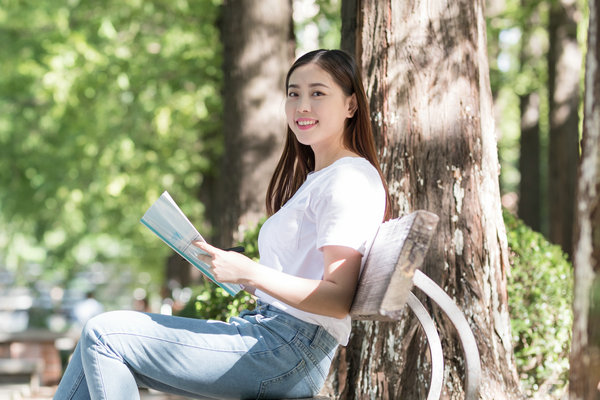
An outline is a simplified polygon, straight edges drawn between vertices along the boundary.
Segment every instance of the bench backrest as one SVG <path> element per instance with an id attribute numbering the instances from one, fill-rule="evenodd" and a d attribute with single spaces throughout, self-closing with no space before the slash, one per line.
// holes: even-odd
<path id="1" fill-rule="evenodd" d="M 439 218 L 435 214 L 425 211 L 419 210 L 402 217 L 385 222 L 380 227 L 369 252 L 363 269 L 350 313 L 353 319 L 386 320 L 394 320 L 396 315 L 403 309 L 409 292 L 413 285 L 412 280 L 416 269 L 421 267 Z"/>

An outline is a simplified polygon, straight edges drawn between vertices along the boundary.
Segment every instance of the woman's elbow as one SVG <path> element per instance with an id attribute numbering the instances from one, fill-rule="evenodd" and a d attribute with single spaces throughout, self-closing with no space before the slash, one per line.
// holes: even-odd
<path id="1" fill-rule="evenodd" d="M 348 301 L 350 302 L 342 302 L 344 303 L 339 302 L 332 307 L 331 308 L 328 313 L 328 316 L 335 318 L 340 319 L 346 318 L 349 314 L 351 309 L 352 301 Z"/>

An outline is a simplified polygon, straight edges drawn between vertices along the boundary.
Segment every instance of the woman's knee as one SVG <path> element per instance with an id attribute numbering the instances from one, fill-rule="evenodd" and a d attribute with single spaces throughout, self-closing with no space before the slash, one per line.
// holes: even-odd
<path id="1" fill-rule="evenodd" d="M 113 311 L 105 312 L 93 317 L 87 321 L 82 330 L 80 339 L 84 345 L 87 344 L 97 343 L 102 336 L 122 330 L 126 326 L 131 324 L 136 319 L 140 318 L 140 312 L 123 310 L 121 311 Z"/>

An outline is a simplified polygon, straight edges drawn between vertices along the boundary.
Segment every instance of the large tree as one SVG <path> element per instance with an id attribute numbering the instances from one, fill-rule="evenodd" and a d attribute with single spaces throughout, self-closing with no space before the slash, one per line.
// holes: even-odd
<path id="1" fill-rule="evenodd" d="M 221 36 L 224 48 L 223 70 L 224 74 L 223 96 L 224 106 L 224 149 L 220 172 L 214 181 L 215 195 L 208 209 L 214 228 L 214 240 L 217 245 L 227 246 L 247 228 L 252 228 L 265 213 L 264 198 L 269 180 L 280 153 L 285 131 L 285 121 L 283 112 L 285 75 L 293 59 L 294 49 L 292 11 L 291 0 L 252 0 L 238 1 L 226 0 L 222 7 Z"/>
<path id="2" fill-rule="evenodd" d="M 486 47 L 486 32 L 482 1 L 416 1 L 409 4 L 394 0 L 376 2 L 348 0 L 342 3 L 342 47 L 355 54 L 362 68 L 383 170 L 388 182 L 395 214 L 400 215 L 418 209 L 430 210 L 441 217 L 424 269 L 456 301 L 467 317 L 475 335 L 481 356 L 483 375 L 482 399 L 521 398 L 512 349 L 506 294 L 506 275 L 509 267 L 505 230 L 501 214 L 496 147 Z M 337 357 L 330 390 L 339 392 L 342 398 L 426 398 L 429 378 L 429 364 L 427 344 L 413 316 L 407 313 L 399 324 L 355 323 L 350 343 Z M 445 351 L 446 373 L 443 398 L 462 399 L 464 388 L 464 358 L 453 327 L 437 309 L 433 309 Z"/>
<path id="3" fill-rule="evenodd" d="M 575 275 L 574 321 L 570 362 L 570 399 L 585 400 L 600 399 L 600 0 L 589 0 L 590 14 L 588 40 L 588 49 L 586 61 L 582 156 L 579 168 L 579 176 L 577 198 L 575 239 L 573 256 Z"/>

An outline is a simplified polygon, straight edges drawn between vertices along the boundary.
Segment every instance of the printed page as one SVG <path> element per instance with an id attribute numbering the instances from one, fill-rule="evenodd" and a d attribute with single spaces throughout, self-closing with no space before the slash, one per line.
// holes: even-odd
<path id="1" fill-rule="evenodd" d="M 217 282 L 211 273 L 209 266 L 201 261 L 197 257 L 198 254 L 207 254 L 192 244 L 193 241 L 205 241 L 171 197 L 166 190 L 146 212 L 140 221 L 174 250 L 202 272 L 210 279 L 233 296 L 241 290 L 241 285 L 223 283 Z"/>

